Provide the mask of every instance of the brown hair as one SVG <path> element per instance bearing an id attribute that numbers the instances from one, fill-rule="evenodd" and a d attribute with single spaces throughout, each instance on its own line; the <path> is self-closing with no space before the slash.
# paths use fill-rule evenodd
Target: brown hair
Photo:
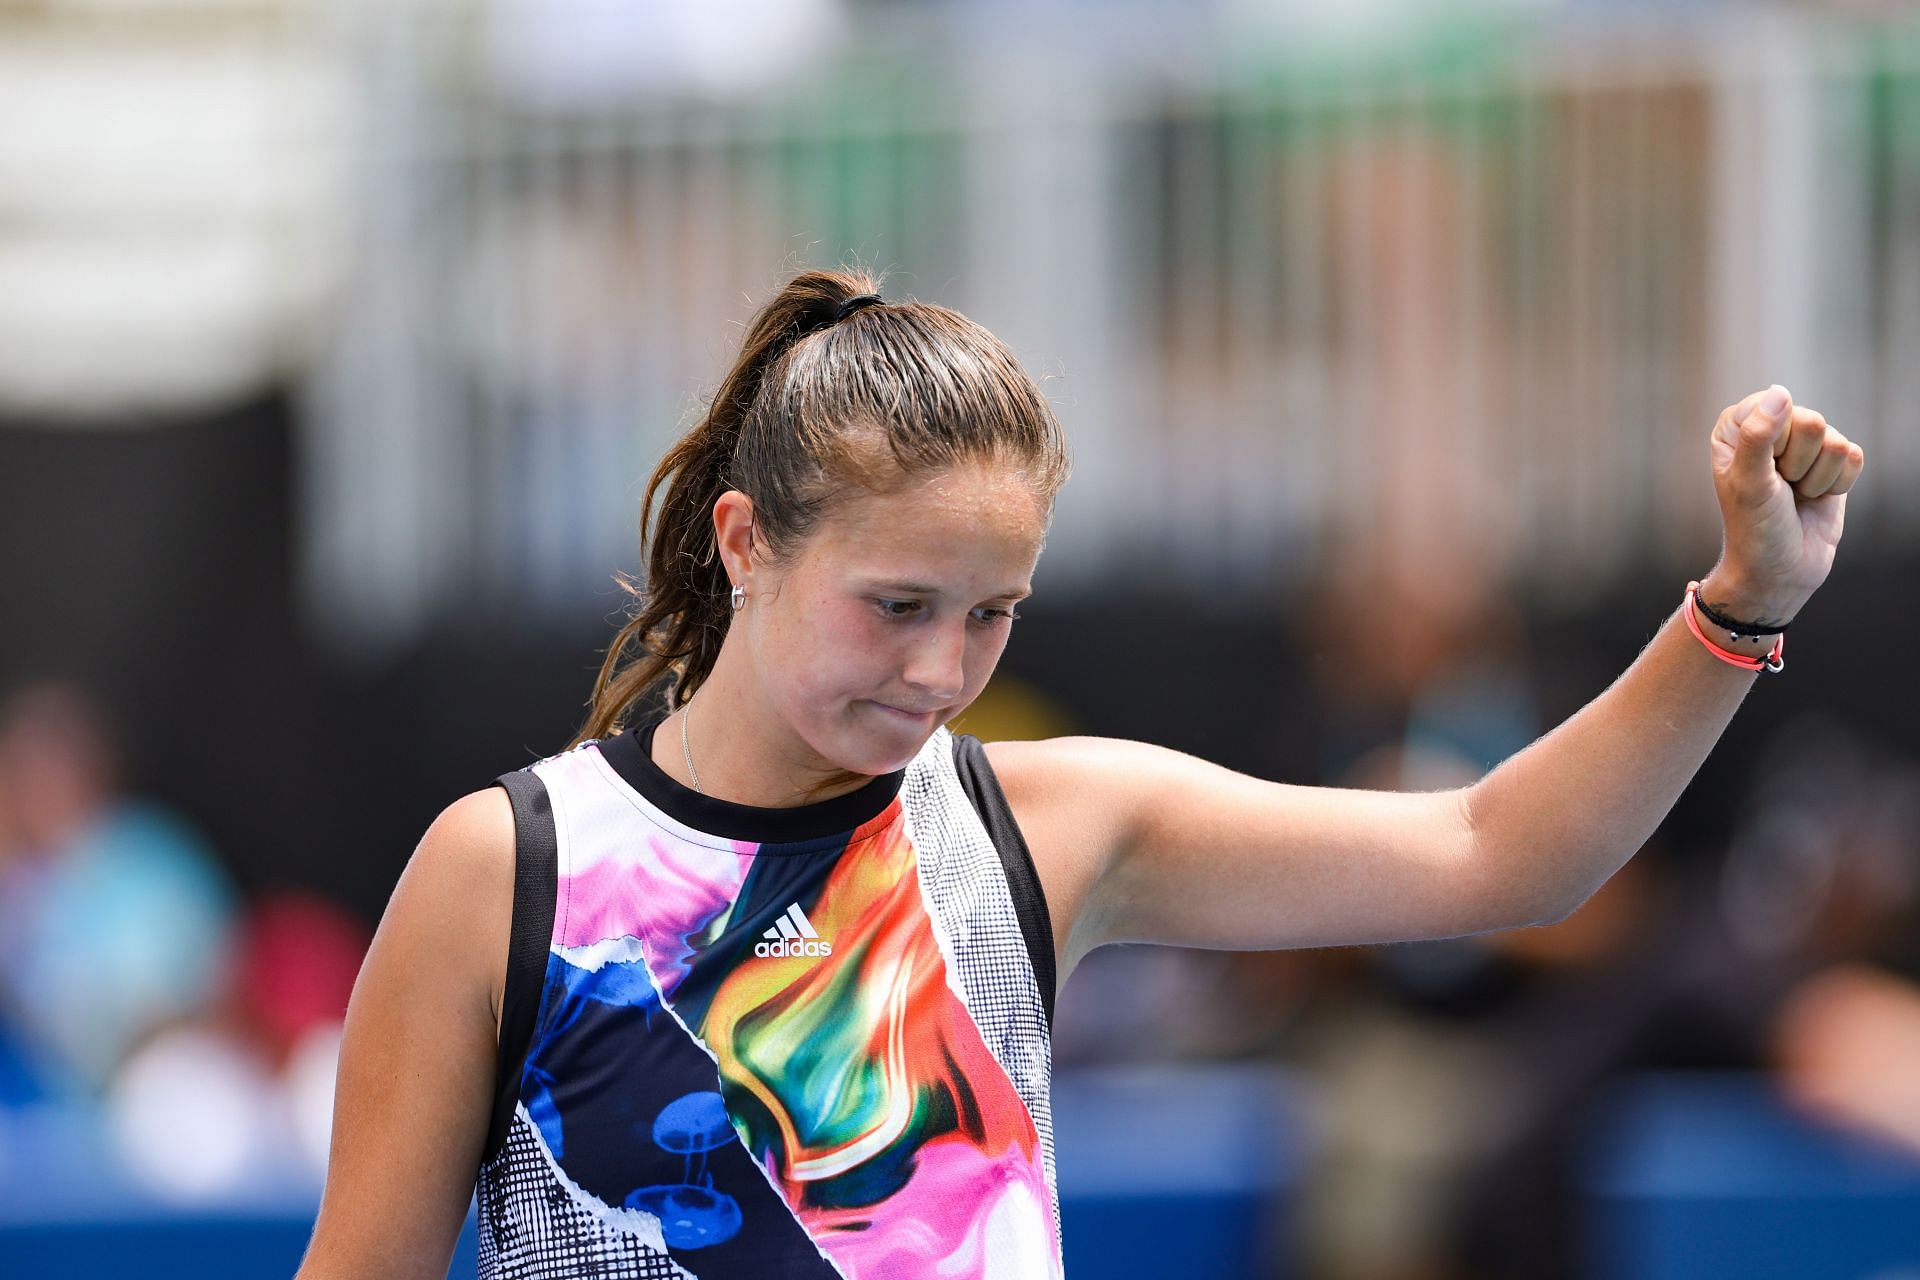
<path id="1" fill-rule="evenodd" d="M 910 300 L 865 305 L 839 318 L 843 302 L 880 291 L 878 280 L 859 270 L 801 272 L 750 320 L 740 354 L 697 423 L 664 457 L 648 483 L 641 507 L 641 546 L 648 573 L 644 586 L 618 578 L 633 600 L 630 617 L 610 646 L 592 690 L 589 715 L 570 746 L 619 733 L 624 716 L 662 677 L 672 675 L 666 708 L 682 706 L 711 672 L 731 618 L 730 585 L 717 548 L 712 510 L 722 493 L 735 488 L 752 499 L 754 540 L 776 568 L 791 565 L 812 533 L 854 485 L 875 493 L 893 490 L 909 479 L 967 462 L 1015 464 L 1048 512 L 1071 467 L 1064 436 L 1047 400 L 1010 351 L 987 330 L 951 309 Z M 669 485 L 650 536 L 654 493 Z"/>

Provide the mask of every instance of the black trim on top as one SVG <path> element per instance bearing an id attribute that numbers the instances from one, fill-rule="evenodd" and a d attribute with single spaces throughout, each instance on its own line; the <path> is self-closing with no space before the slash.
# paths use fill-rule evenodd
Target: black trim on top
<path id="1" fill-rule="evenodd" d="M 981 818 L 999 854 L 1038 985 L 1049 1030 L 1053 1025 L 1056 979 L 1053 929 L 1046 900 L 1032 856 L 981 743 L 975 735 L 954 734 L 954 758 L 961 785 Z"/>
<path id="2" fill-rule="evenodd" d="M 502 1015 L 490 1127 L 480 1163 L 490 1163 L 503 1147 L 519 1093 L 520 1078 L 530 1044 L 544 983 L 553 927 L 557 890 L 557 836 L 551 802 L 543 782 L 528 768 L 501 775 L 495 782 L 506 789 L 513 809 L 516 837 L 516 867 L 508 960 L 502 998 Z"/>
<path id="3" fill-rule="evenodd" d="M 598 743 L 601 754 L 624 781 L 669 816 L 693 829 L 728 839 L 777 844 L 796 843 L 847 834 L 883 813 L 899 792 L 906 768 L 878 776 L 854 791 L 822 801 L 791 807 L 758 807 L 725 800 L 692 789 L 664 771 L 650 756 L 651 742 L 658 720 L 651 720 Z"/>

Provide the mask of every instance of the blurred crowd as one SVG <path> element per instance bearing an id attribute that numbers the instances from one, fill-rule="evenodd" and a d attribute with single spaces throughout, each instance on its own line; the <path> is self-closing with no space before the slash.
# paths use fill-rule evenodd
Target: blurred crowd
<path id="1" fill-rule="evenodd" d="M 44 681 L 16 689 L 0 703 L 0 1165 L 26 1156 L 6 1120 L 42 1108 L 68 1108 L 96 1118 L 127 1174 L 159 1198 L 187 1202 L 228 1200 L 265 1180 L 318 1182 L 324 1170 L 337 1046 L 346 1003 L 370 934 L 362 922 L 323 898 L 296 887 L 244 893 L 194 823 L 125 789 L 111 715 L 76 685 Z"/>

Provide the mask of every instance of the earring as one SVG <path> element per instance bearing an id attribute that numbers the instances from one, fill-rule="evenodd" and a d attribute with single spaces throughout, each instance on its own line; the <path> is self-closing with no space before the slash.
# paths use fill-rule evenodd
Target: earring
<path id="1" fill-rule="evenodd" d="M 731 591 L 731 608 L 736 611 L 743 607 L 745 598 L 745 585 L 735 585 Z"/>

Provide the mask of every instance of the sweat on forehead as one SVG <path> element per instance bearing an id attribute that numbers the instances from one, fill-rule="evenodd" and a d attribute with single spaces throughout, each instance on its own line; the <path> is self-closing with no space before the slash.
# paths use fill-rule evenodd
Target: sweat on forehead
<path id="1" fill-rule="evenodd" d="M 874 574 L 911 582 L 917 576 L 915 565 L 946 565 L 949 575 L 984 561 L 1030 565 L 1044 541 L 1050 506 L 1016 467 L 969 467 L 932 472 L 879 493 L 856 489 L 844 493 L 823 515 L 808 548 L 875 563 Z"/>

